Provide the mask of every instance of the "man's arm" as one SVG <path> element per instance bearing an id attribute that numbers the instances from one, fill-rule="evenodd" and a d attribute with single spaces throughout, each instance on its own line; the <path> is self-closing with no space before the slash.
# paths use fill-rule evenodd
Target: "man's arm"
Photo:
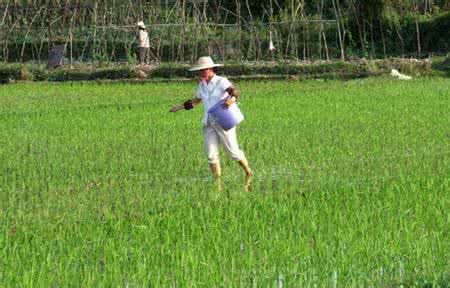
<path id="1" fill-rule="evenodd" d="M 169 111 L 170 112 L 176 112 L 180 110 L 190 110 L 194 108 L 196 106 L 200 104 L 202 100 L 198 98 L 194 98 L 184 102 L 182 105 L 176 105 L 172 107 Z"/>
<path id="2" fill-rule="evenodd" d="M 224 105 L 226 109 L 234 103 L 238 102 L 240 99 L 240 95 L 241 95 L 240 91 L 233 86 L 231 86 L 225 90 L 230 96 L 229 98 L 225 100 Z"/>

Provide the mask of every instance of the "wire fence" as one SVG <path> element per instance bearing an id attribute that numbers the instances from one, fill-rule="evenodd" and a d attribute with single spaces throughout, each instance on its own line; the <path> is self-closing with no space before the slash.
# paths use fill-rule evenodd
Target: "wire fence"
<path id="1" fill-rule="evenodd" d="M 150 40 L 150 57 L 153 62 L 192 62 L 202 55 L 210 55 L 223 61 L 252 61 L 300 59 L 305 60 L 329 59 L 339 57 L 339 46 L 335 20 L 306 20 L 302 21 L 285 21 L 266 23 L 261 22 L 244 25 L 239 24 L 203 23 L 160 23 L 147 26 Z M 50 28 L 46 27 L 26 27 L 20 26 L 0 27 L 0 60 L 7 62 L 44 62 L 48 60 L 50 51 L 53 47 L 61 45 L 65 47 L 66 62 L 74 63 L 91 61 L 136 62 L 138 57 L 137 53 L 138 49 L 137 32 L 136 26 L 132 25 L 70 26 Z"/>
<path id="2" fill-rule="evenodd" d="M 253 18 L 251 10 L 248 6 L 249 19 L 241 15 L 242 3 L 237 0 L 235 10 L 231 11 L 224 2 L 215 3 L 203 0 L 177 0 L 149 1 L 133 0 L 117 2 L 69 3 L 71 2 L 39 5 L 40 0 L 36 0 L 23 4 L 6 2 L 0 5 L 0 62 L 44 62 L 48 60 L 51 51 L 55 46 L 64 47 L 66 62 L 106 61 L 111 62 L 138 62 L 137 22 L 143 20 L 147 25 L 150 41 L 150 60 L 157 62 L 194 62 L 199 56 L 207 54 L 221 61 L 233 60 L 238 61 L 244 60 L 253 61 L 283 59 L 326 59 L 338 56 L 337 25 L 336 20 L 327 20 L 304 16 L 283 21 L 269 18 L 274 15 L 266 10 L 263 18 Z"/>

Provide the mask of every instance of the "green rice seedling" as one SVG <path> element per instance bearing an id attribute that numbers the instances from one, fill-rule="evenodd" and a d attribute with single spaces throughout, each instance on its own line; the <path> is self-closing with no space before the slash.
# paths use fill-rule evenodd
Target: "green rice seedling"
<path id="1" fill-rule="evenodd" d="M 83 286 L 164 287 L 172 286 L 217 287 L 349 287 L 448 286 L 449 239 L 448 235 L 449 185 L 449 80 L 444 78 L 422 78 L 404 83 L 385 78 L 344 81 L 307 82 L 261 81 L 238 82 L 244 95 L 240 107 L 247 119 L 238 127 L 240 141 L 255 173 L 252 193 L 244 192 L 242 172 L 233 161 L 222 155 L 224 177 L 223 190 L 217 193 L 204 156 L 201 129 L 202 109 L 170 115 L 168 108 L 192 96 L 196 86 L 192 83 L 113 84 L 103 85 L 82 83 L 40 84 L 19 84 L 0 87 L 0 286 L 47 287 Z"/>

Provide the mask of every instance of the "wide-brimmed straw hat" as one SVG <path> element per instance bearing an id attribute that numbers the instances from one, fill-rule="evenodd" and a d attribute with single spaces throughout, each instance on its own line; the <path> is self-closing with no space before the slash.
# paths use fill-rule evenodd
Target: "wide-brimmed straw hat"
<path id="1" fill-rule="evenodd" d="M 137 24 L 138 27 L 141 27 L 145 29 L 146 27 L 143 21 L 139 21 Z"/>
<path id="2" fill-rule="evenodd" d="M 215 64 L 210 56 L 203 56 L 198 59 L 197 64 L 195 64 L 191 69 L 190 67 L 189 71 L 197 71 L 206 69 L 211 68 L 217 67 L 221 67 L 224 65 L 222 64 Z"/>

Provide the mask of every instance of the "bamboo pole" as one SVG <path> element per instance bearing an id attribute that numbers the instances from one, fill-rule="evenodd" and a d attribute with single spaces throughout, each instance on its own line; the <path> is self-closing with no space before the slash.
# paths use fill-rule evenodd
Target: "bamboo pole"
<path id="1" fill-rule="evenodd" d="M 340 57 L 343 62 L 345 59 L 344 42 L 343 31 L 341 34 L 341 27 L 343 30 L 342 23 L 342 19 L 340 14 L 338 11 L 340 10 L 336 7 L 339 5 L 339 2 L 335 2 L 339 0 L 332 0 L 332 2 L 336 17 L 337 21 L 337 29 L 339 42 L 340 50 Z"/>

